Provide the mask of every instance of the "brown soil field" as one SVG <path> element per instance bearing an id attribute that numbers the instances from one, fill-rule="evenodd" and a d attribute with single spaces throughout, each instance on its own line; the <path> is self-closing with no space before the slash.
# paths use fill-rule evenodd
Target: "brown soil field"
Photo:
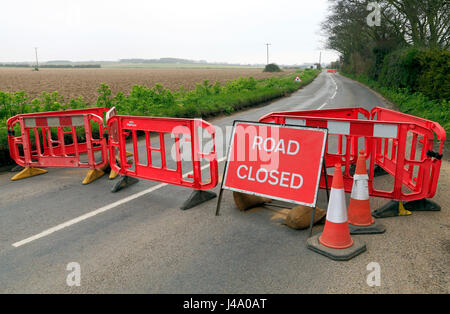
<path id="1" fill-rule="evenodd" d="M 95 103 L 98 95 L 97 90 L 101 83 L 109 85 L 114 95 L 120 91 L 128 94 L 133 85 L 142 85 L 153 88 L 157 82 L 170 89 L 176 90 L 183 86 L 188 90 L 195 88 L 196 83 L 201 83 L 205 80 L 209 80 L 211 84 L 217 81 L 222 83 L 241 77 L 252 77 L 259 79 L 283 75 L 294 72 L 294 70 L 288 70 L 278 73 L 265 73 L 260 69 L 243 68 L 217 69 L 161 69 L 139 68 L 123 68 L 115 69 L 107 68 L 85 69 L 57 69 L 41 68 L 38 72 L 28 68 L 0 68 L 0 91 L 14 92 L 19 91 L 26 91 L 30 97 L 34 98 L 43 91 L 50 92 L 57 91 L 67 99 L 82 96 L 84 100 L 90 103 Z"/>

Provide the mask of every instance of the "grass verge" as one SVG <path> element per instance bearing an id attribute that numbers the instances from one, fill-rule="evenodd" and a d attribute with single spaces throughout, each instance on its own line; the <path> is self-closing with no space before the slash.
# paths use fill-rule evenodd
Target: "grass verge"
<path id="1" fill-rule="evenodd" d="M 400 111 L 409 114 L 420 117 L 437 122 L 444 128 L 447 134 L 450 132 L 450 100 L 432 100 L 420 93 L 411 93 L 408 89 L 400 88 L 393 88 L 382 86 L 376 81 L 364 75 L 356 75 L 341 72 L 341 74 L 359 82 L 369 87 L 378 92 L 397 106 Z"/>

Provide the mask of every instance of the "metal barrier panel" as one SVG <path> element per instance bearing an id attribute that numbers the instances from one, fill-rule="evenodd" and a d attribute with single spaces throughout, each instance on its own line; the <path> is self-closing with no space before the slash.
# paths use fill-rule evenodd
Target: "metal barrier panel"
<path id="1" fill-rule="evenodd" d="M 164 118 L 152 117 L 112 115 L 107 122 L 110 134 L 109 148 L 110 156 L 119 155 L 121 162 L 120 166 L 116 163 L 115 158 L 110 158 L 111 169 L 121 175 L 168 183 L 200 190 L 206 190 L 215 187 L 218 181 L 218 166 L 215 148 L 215 134 L 214 127 L 205 121 L 197 119 Z M 192 171 L 189 175 L 183 174 L 180 139 L 181 135 L 189 137 L 191 151 Z M 174 137 L 175 159 L 175 169 L 169 168 L 167 163 L 165 134 Z M 208 153 L 200 152 L 198 130 L 205 130 L 210 134 L 212 141 L 212 150 Z M 129 164 L 126 158 L 126 137 L 131 137 L 132 142 L 133 164 Z M 210 178 L 209 182 L 203 182 L 201 160 L 209 160 L 209 172 Z M 138 146 L 138 133 L 144 135 L 140 143 L 145 145 L 145 161 L 140 160 Z M 156 165 L 152 157 L 152 151 L 160 157 L 160 165 Z M 159 140 L 159 147 L 153 147 L 151 143 L 156 139 L 151 134 L 152 132 Z"/>
<path id="2" fill-rule="evenodd" d="M 24 167 L 57 167 L 97 169 L 108 165 L 107 146 L 106 139 L 104 138 L 103 113 L 110 109 L 106 108 L 93 108 L 91 109 L 82 109 L 52 112 L 46 112 L 17 115 L 7 120 L 9 150 L 11 158 L 18 164 Z M 99 130 L 99 138 L 93 138 L 91 123 L 97 123 Z M 77 134 L 77 128 L 84 130 L 85 141 L 79 141 Z M 101 151 L 101 160 L 97 162 L 94 157 L 96 151 Z M 15 125 L 19 123 L 20 131 L 20 136 L 15 136 Z M 79 156 L 84 153 L 87 153 L 87 161 L 82 161 Z"/>
<path id="3" fill-rule="evenodd" d="M 369 192 L 371 196 L 387 198 L 398 200 L 416 200 L 433 196 L 436 190 L 440 164 L 440 160 L 436 160 L 431 153 L 427 153 L 432 147 L 434 137 L 432 129 L 444 130 L 438 125 L 431 128 L 429 124 L 434 122 L 423 119 L 421 124 L 415 123 L 420 121 L 406 117 L 395 119 L 392 111 L 387 112 L 378 108 L 373 109 L 371 114 L 361 108 L 351 108 L 349 109 L 338 109 L 271 113 L 261 118 L 259 122 L 271 122 L 285 124 L 295 124 L 328 128 L 329 135 L 338 135 L 338 143 L 337 152 L 333 153 L 329 151 L 328 142 L 326 148 L 325 159 L 327 167 L 331 167 L 338 163 L 342 163 L 344 167 L 344 186 L 346 192 L 351 192 L 353 178 L 350 174 L 350 166 L 356 162 L 358 151 L 358 140 L 364 137 L 364 150 L 366 159 L 370 158 L 369 177 Z M 373 181 L 375 165 L 379 165 L 394 177 L 394 188 L 389 191 L 374 188 Z M 358 120 L 358 112 L 367 118 L 376 114 L 384 120 Z M 419 134 L 424 139 L 420 142 L 423 146 L 420 153 L 416 154 Z M 405 155 L 407 144 L 411 146 L 409 156 Z M 390 119 L 383 119 L 386 114 L 391 114 Z M 325 188 L 324 178 L 321 183 L 321 188 Z M 402 190 L 404 186 L 408 188 L 410 192 Z M 439 137 L 445 141 L 445 131 L 443 136 Z M 406 141 L 409 135 L 413 141 Z M 391 143 L 390 147 L 385 143 Z"/>

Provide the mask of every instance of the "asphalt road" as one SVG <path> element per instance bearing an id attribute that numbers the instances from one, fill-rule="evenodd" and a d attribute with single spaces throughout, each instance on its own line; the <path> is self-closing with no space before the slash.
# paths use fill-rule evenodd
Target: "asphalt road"
<path id="1" fill-rule="evenodd" d="M 295 231 L 282 224 L 286 211 L 260 208 L 240 213 L 234 206 L 231 192 L 225 191 L 220 216 L 214 216 L 217 198 L 187 211 L 178 209 L 190 194 L 188 189 L 142 180 L 138 183 L 117 193 L 109 193 L 114 182 L 104 177 L 86 186 L 80 185 L 86 171 L 69 169 L 50 169 L 47 174 L 15 182 L 9 180 L 12 174 L 8 172 L 0 173 L 0 293 L 268 293 L 391 293 L 432 292 L 449 293 L 448 271 L 449 261 L 448 205 L 440 212 L 415 212 L 412 216 L 383 219 L 387 232 L 381 235 L 363 235 L 357 237 L 367 243 L 367 252 L 347 262 L 335 262 L 306 248 L 307 231 Z M 256 121 L 263 115 L 273 111 L 319 109 L 360 106 L 370 110 L 373 106 L 388 106 L 384 100 L 365 87 L 338 74 L 322 73 L 314 82 L 290 96 L 269 104 L 209 121 L 224 131 L 236 119 Z M 369 287 L 365 281 L 370 272 L 365 267 L 371 262 L 378 262 L 381 268 L 381 287 Z M 70 287 L 65 283 L 69 272 L 66 268 L 71 261 L 81 265 L 81 286 Z M 436 198 L 442 201 L 449 186 L 448 179 L 442 178 Z M 218 138 L 219 160 L 225 154 L 225 143 Z M 319 191 L 319 207 L 326 207 L 325 191 Z M 381 199 L 371 199 L 372 208 L 376 208 L 388 201 Z M 315 226 L 314 233 L 320 232 L 324 226 Z M 220 162 L 218 170 L 222 173 L 224 163 Z M 446 161 L 442 167 L 448 172 L 449 168 Z"/>

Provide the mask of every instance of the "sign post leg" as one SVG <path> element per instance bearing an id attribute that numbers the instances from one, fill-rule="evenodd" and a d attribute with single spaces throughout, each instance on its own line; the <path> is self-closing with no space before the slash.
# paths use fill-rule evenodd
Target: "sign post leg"
<path id="1" fill-rule="evenodd" d="M 323 160 L 323 169 L 325 181 L 327 198 L 327 204 L 328 206 L 329 198 L 329 190 L 327 174 L 327 170 L 325 161 L 325 157 Z M 309 237 L 313 236 L 312 235 L 312 229 L 314 221 L 315 215 L 315 208 L 313 208 L 311 218 L 309 230 Z"/>
<path id="2" fill-rule="evenodd" d="M 216 214 L 214 215 L 219 216 L 221 202 L 222 198 L 223 190 L 221 187 L 218 197 L 218 200 L 216 210 Z"/>

